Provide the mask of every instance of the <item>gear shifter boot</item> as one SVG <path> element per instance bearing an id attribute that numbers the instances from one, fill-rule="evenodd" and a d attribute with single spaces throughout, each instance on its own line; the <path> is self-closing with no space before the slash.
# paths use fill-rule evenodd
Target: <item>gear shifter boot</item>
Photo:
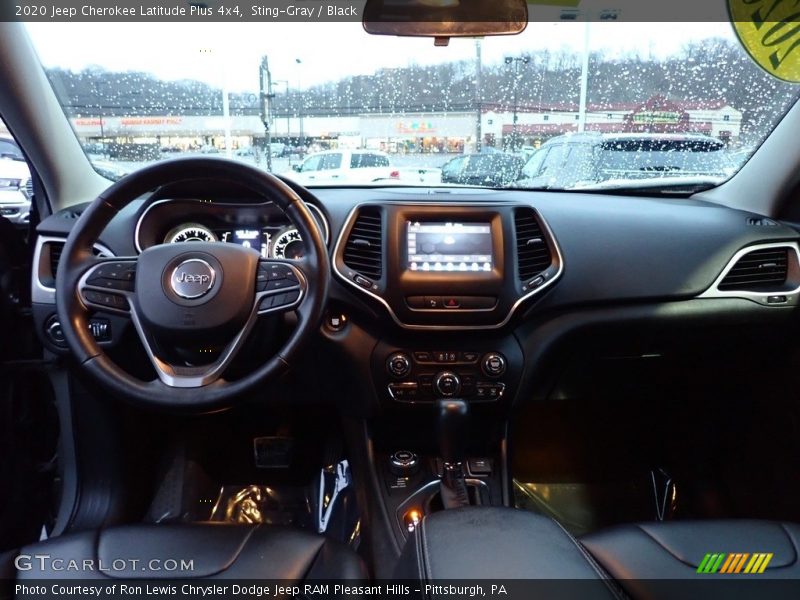
<path id="1" fill-rule="evenodd" d="M 445 509 L 457 508 L 469 505 L 469 500 L 467 486 L 465 480 L 461 463 L 444 463 L 442 478 L 440 484 L 440 492 L 443 505 Z"/>

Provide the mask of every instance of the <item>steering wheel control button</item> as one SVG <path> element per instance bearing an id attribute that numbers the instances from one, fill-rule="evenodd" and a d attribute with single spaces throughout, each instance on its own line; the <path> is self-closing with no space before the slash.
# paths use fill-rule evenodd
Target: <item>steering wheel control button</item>
<path id="1" fill-rule="evenodd" d="M 504 374 L 506 370 L 506 361 L 503 355 L 493 352 L 485 355 L 483 360 L 482 367 L 485 374 L 490 377 L 498 377 Z"/>
<path id="2" fill-rule="evenodd" d="M 184 299 L 197 299 L 207 294 L 213 288 L 216 277 L 216 273 L 209 263 L 204 260 L 197 258 L 193 258 L 184 261 L 177 266 L 173 271 L 170 277 L 170 284 L 175 294 Z"/>
<path id="3" fill-rule="evenodd" d="M 83 296 L 86 301 L 97 306 L 110 308 L 120 310 L 128 310 L 129 306 L 127 300 L 121 295 L 98 291 L 90 290 L 83 290 Z"/>
<path id="4" fill-rule="evenodd" d="M 293 287 L 297 284 L 290 281 L 284 278 L 285 279 L 272 279 L 263 283 L 263 290 L 260 283 L 259 287 L 259 291 L 267 291 L 280 290 L 289 288 Z"/>
<path id="5" fill-rule="evenodd" d="M 107 279 L 125 281 L 132 281 L 135 279 L 136 267 L 136 263 L 132 262 L 109 262 L 98 266 L 94 270 L 91 277 L 86 282 L 93 285 L 95 280 L 103 280 Z"/>
<path id="6" fill-rule="evenodd" d="M 389 462 L 390 471 L 395 475 L 399 477 L 408 477 L 415 474 L 419 469 L 420 464 L 418 456 L 414 452 L 407 450 L 399 450 L 391 455 Z"/>
<path id="7" fill-rule="evenodd" d="M 280 308 L 294 304 L 300 298 L 300 290 L 294 290 L 285 293 L 277 294 L 268 296 L 262 299 L 259 305 L 259 310 L 263 310 Z"/>
<path id="8" fill-rule="evenodd" d="M 441 396 L 448 397 L 454 396 L 460 392 L 461 388 L 461 383 L 459 378 L 454 372 L 445 371 L 440 373 L 435 377 L 434 384 L 434 388 Z"/>
<path id="9" fill-rule="evenodd" d="M 387 369 L 390 374 L 398 378 L 404 377 L 411 372 L 411 362 L 408 356 L 402 353 L 393 353 L 387 360 Z"/>
<path id="10" fill-rule="evenodd" d="M 109 290 L 130 291 L 134 290 L 134 280 L 126 280 L 106 278 L 101 278 L 94 276 L 87 280 L 87 285 L 89 285 Z"/>

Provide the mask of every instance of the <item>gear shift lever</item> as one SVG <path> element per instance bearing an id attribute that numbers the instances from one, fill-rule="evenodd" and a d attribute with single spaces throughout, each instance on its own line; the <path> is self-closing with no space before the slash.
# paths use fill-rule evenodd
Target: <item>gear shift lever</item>
<path id="1" fill-rule="evenodd" d="M 465 459 L 468 430 L 469 405 L 463 400 L 455 399 L 441 399 L 437 401 L 440 451 L 443 462 L 443 471 L 440 486 L 442 501 L 445 509 L 456 508 L 469 505 L 467 489 L 464 477 L 463 463 Z"/>

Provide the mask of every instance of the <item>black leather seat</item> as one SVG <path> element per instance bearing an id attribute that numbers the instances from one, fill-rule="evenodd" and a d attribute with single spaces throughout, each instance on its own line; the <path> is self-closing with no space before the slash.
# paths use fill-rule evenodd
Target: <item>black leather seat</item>
<path id="1" fill-rule="evenodd" d="M 23 548 L 18 553 L 16 579 L 88 579 L 109 577 L 131 579 L 234 578 L 244 580 L 270 579 L 291 582 L 326 579 L 367 579 L 367 573 L 361 560 L 351 549 L 323 537 L 289 528 L 211 524 L 187 525 L 132 525 L 65 535 Z M 84 565 L 84 561 L 93 561 L 93 570 L 69 569 L 70 564 Z M 181 561 L 192 561 L 191 568 L 181 569 Z M 47 561 L 25 558 L 47 554 Z"/>
<path id="2" fill-rule="evenodd" d="M 530 597 L 660 600 L 726 598 L 749 599 L 800 598 L 800 525 L 752 520 L 705 521 L 679 521 L 618 526 L 576 540 L 551 518 L 521 510 L 469 507 L 436 513 L 425 517 L 404 548 L 396 574 L 400 578 L 430 582 L 472 579 L 499 580 L 528 580 L 518 591 Z M 751 574 L 697 573 L 706 554 L 746 553 L 751 555 L 740 560 L 746 565 L 753 553 L 772 553 L 764 573 Z M 540 580 L 551 580 L 550 586 Z"/>
<path id="3" fill-rule="evenodd" d="M 739 600 L 788 599 L 795 600 L 800 597 L 800 526 L 788 523 L 744 520 L 717 520 L 713 521 L 672 521 L 619 526 L 582 537 L 581 543 L 616 581 L 628 596 L 636 600 L 708 600 L 712 598 L 735 598 Z M 754 554 L 772 554 L 764 572 L 745 573 Z M 707 554 L 723 555 L 709 572 L 698 570 Z M 728 560 L 729 554 L 742 554 L 740 558 Z"/>
<path id="4" fill-rule="evenodd" d="M 751 520 L 712 520 L 659 522 L 619 526 L 582 537 L 580 542 L 610 574 L 618 579 L 663 579 L 686 578 L 696 573 L 706 553 L 773 553 L 763 575 L 779 578 L 800 578 L 800 526 L 796 524 Z"/>

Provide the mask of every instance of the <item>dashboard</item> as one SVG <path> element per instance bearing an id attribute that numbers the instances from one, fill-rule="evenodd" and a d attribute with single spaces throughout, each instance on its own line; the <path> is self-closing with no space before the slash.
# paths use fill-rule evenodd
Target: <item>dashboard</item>
<path id="1" fill-rule="evenodd" d="M 336 188 L 308 190 L 295 188 L 311 210 L 329 247 L 332 268 L 328 315 L 320 331 L 322 341 L 337 348 L 381 402 L 422 403 L 457 394 L 475 402 L 502 402 L 520 395 L 538 358 L 559 338 L 588 320 L 600 322 L 635 320 L 646 314 L 657 321 L 689 316 L 716 321 L 724 314 L 754 318 L 792 315 L 800 297 L 800 236 L 792 227 L 748 213 L 690 199 L 458 188 Z M 303 257 L 303 242 L 287 218 L 272 202 L 255 201 L 243 190 L 173 189 L 142 197 L 118 213 L 97 241 L 96 253 L 111 256 L 131 256 L 158 244 L 209 241 L 247 245 L 266 257 L 291 260 Z M 55 319 L 54 283 L 60 250 L 81 207 L 52 215 L 39 225 L 32 288 L 34 316 L 43 339 L 52 350 L 65 352 Z M 92 320 L 93 333 L 102 345 L 120 345 L 126 325 L 100 312 Z"/>

